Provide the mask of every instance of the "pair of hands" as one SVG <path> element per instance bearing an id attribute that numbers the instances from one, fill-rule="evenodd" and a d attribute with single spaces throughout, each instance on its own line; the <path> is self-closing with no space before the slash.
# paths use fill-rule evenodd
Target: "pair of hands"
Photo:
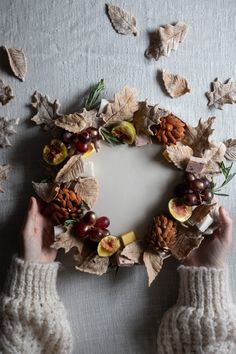
<path id="1" fill-rule="evenodd" d="M 23 255 L 25 260 L 29 261 L 45 263 L 49 263 L 55 260 L 57 253 L 55 249 L 50 248 L 50 246 L 53 241 L 53 225 L 49 219 L 42 214 L 43 206 L 36 198 L 31 197 L 24 225 L 22 230 L 23 242 Z M 224 266 L 225 259 L 232 242 L 232 221 L 225 209 L 221 206 L 219 210 L 218 227 L 215 231 L 214 234 L 204 239 L 199 248 L 192 251 L 188 258 L 184 261 L 184 265 L 189 266 L 202 266 L 219 268 Z"/>

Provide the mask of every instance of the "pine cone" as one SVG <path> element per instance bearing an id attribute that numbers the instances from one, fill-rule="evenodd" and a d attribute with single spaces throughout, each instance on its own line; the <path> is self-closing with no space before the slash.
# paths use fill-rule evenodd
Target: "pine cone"
<path id="1" fill-rule="evenodd" d="M 172 220 L 163 215 L 159 215 L 159 216 L 154 217 L 152 229 L 150 234 L 148 240 L 149 245 L 153 248 L 168 248 L 175 238 L 177 233 L 176 223 Z"/>
<path id="2" fill-rule="evenodd" d="M 185 134 L 185 123 L 184 123 L 178 118 L 172 114 L 169 114 L 168 116 L 160 118 L 160 124 L 157 126 L 155 126 L 154 133 L 160 143 L 163 143 L 167 145 L 170 145 L 171 143 L 176 144 L 177 141 L 183 139 Z"/>

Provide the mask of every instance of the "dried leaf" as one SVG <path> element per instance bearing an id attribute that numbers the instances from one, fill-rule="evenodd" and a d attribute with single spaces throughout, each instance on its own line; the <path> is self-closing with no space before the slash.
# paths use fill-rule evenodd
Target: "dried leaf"
<path id="1" fill-rule="evenodd" d="M 82 241 L 75 238 L 73 232 L 73 225 L 69 225 L 69 226 L 64 227 L 65 231 L 57 236 L 54 242 L 51 246 L 51 248 L 58 249 L 63 248 L 65 251 L 65 253 L 69 252 L 73 247 L 77 248 L 80 253 L 83 247 L 83 243 Z"/>
<path id="2" fill-rule="evenodd" d="M 77 261 L 77 265 L 75 267 L 77 270 L 88 273 L 92 274 L 101 275 L 107 272 L 109 264 L 109 257 L 101 257 L 94 252 L 92 252 L 83 259 L 81 259 L 81 255 L 79 254 L 75 254 L 73 258 Z"/>
<path id="3" fill-rule="evenodd" d="M 59 100 L 56 99 L 54 102 L 51 102 L 49 98 L 46 95 L 44 96 L 36 90 L 32 97 L 32 101 L 31 105 L 37 110 L 37 113 L 30 119 L 33 121 L 38 125 L 42 125 L 44 130 L 48 130 L 54 128 L 55 126 L 55 121 L 60 115 L 58 112 L 60 105 Z"/>
<path id="4" fill-rule="evenodd" d="M 2 80 L 0 78 L 0 103 L 3 105 L 7 104 L 10 100 L 14 98 L 12 90 L 10 86 L 5 86 Z"/>
<path id="5" fill-rule="evenodd" d="M 173 144 L 166 147 L 166 151 L 168 155 L 168 157 L 171 161 L 177 168 L 185 170 L 186 167 L 191 156 L 193 156 L 193 152 L 192 148 L 186 145 L 183 145 L 182 142 L 177 142 L 175 145 Z"/>
<path id="6" fill-rule="evenodd" d="M 0 184 L 3 181 L 7 180 L 8 174 L 10 170 L 10 165 L 0 165 Z M 1 188 L 1 184 L 0 186 L 0 192 L 4 192 L 5 191 Z"/>
<path id="7" fill-rule="evenodd" d="M 83 162 L 80 155 L 73 155 L 67 162 L 60 170 L 57 174 L 55 178 L 55 182 L 58 183 L 65 183 L 73 181 L 80 177 L 80 176 L 84 171 L 84 167 Z"/>
<path id="8" fill-rule="evenodd" d="M 133 16 L 129 13 L 125 11 L 121 8 L 117 6 L 106 4 L 108 16 L 112 24 L 114 29 L 120 34 L 124 35 L 131 34 L 138 35 L 138 31 L 136 25 L 136 20 L 134 16 Z"/>
<path id="9" fill-rule="evenodd" d="M 151 39 L 149 48 L 145 52 L 146 58 L 153 58 L 157 60 L 162 56 L 169 56 L 172 50 L 177 50 L 179 43 L 183 42 L 186 36 L 188 29 L 188 25 L 183 22 L 179 22 L 174 25 L 169 24 L 165 26 L 161 26 L 157 28 Z"/>
<path id="10" fill-rule="evenodd" d="M 14 75 L 22 81 L 24 82 L 27 71 L 27 67 L 26 58 L 24 52 L 20 49 L 12 48 L 8 48 L 4 47 L 4 50 L 5 48 L 7 54 L 10 67 Z"/>
<path id="11" fill-rule="evenodd" d="M 58 184 L 52 183 L 37 183 L 33 181 L 32 183 L 35 191 L 38 196 L 47 203 L 49 203 L 56 198 L 60 188 Z"/>
<path id="12" fill-rule="evenodd" d="M 84 201 L 91 209 L 97 200 L 99 190 L 97 180 L 93 177 L 86 177 L 84 178 L 80 178 L 78 182 L 77 181 L 74 187 L 74 191 L 79 194 L 83 201 Z"/>
<path id="13" fill-rule="evenodd" d="M 187 220 L 187 224 L 191 226 L 193 226 L 199 223 L 209 214 L 214 210 L 215 204 L 202 204 L 198 206 L 193 210 L 191 217 Z"/>
<path id="14" fill-rule="evenodd" d="M 190 146 L 193 150 L 193 155 L 197 157 L 202 157 L 206 149 L 210 149 L 211 148 L 211 144 L 209 141 L 209 136 L 213 133 L 214 129 L 212 129 L 212 126 L 214 122 L 215 118 L 216 117 L 211 117 L 206 120 L 207 121 L 203 121 L 200 119 L 198 124 L 196 127 L 192 127 L 188 125 L 187 124 L 186 129 L 185 136 L 182 142 L 186 145 Z"/>
<path id="15" fill-rule="evenodd" d="M 84 108 L 83 112 L 81 113 L 76 113 L 78 112 L 71 114 L 62 116 L 58 118 L 54 121 L 56 126 L 57 126 L 70 132 L 74 133 L 78 133 L 84 129 L 92 126 L 97 128 L 98 127 L 99 119 L 97 116 L 97 110 L 92 110 L 88 111 Z"/>
<path id="16" fill-rule="evenodd" d="M 145 251 L 143 255 L 143 260 L 147 271 L 148 277 L 148 285 L 150 286 L 155 279 L 162 267 L 163 263 L 163 258 L 158 254 L 154 253 L 150 251 Z"/>
<path id="17" fill-rule="evenodd" d="M 8 138 L 11 135 L 16 134 L 16 132 L 14 126 L 18 125 L 19 121 L 19 119 L 9 119 L 4 117 L 0 117 L 0 147 L 4 147 L 11 146 L 11 144 Z"/>
<path id="18" fill-rule="evenodd" d="M 162 71 L 162 77 L 164 84 L 166 90 L 170 96 L 170 97 L 175 98 L 179 97 L 189 92 L 190 92 L 190 88 L 189 88 L 187 80 L 179 75 L 175 75 L 167 71 L 163 70 Z"/>
<path id="19" fill-rule="evenodd" d="M 212 91 L 206 93 L 206 95 L 209 101 L 208 104 L 209 108 L 210 107 L 214 106 L 215 108 L 220 109 L 222 110 L 224 104 L 231 104 L 236 103 L 236 82 L 233 82 L 232 79 L 227 80 L 224 84 L 222 83 L 217 79 L 212 83 Z"/>
<path id="20" fill-rule="evenodd" d="M 220 166 L 220 164 L 223 160 L 225 155 L 226 149 L 226 147 L 224 143 L 220 142 L 216 143 L 217 142 L 212 142 L 210 145 L 210 149 L 206 149 L 204 153 L 203 154 L 203 158 L 205 158 L 207 162 L 202 171 L 202 174 L 207 175 L 213 174 L 217 174 L 221 173 Z"/>
<path id="21" fill-rule="evenodd" d="M 142 134 L 137 134 L 135 140 L 134 145 L 135 143 L 135 146 L 139 147 L 144 146 L 150 144 L 152 144 L 152 140 L 151 137 L 141 133 Z"/>
<path id="22" fill-rule="evenodd" d="M 105 111 L 106 112 L 101 114 L 103 120 L 106 124 L 110 123 L 119 122 L 125 120 L 131 120 L 133 117 L 134 112 L 137 111 L 138 107 L 138 103 L 136 98 L 137 94 L 137 93 L 136 89 L 125 86 L 122 90 L 122 91 L 114 95 L 114 102 L 110 102 L 106 107 Z"/>
<path id="23" fill-rule="evenodd" d="M 236 139 L 229 139 L 224 142 L 224 143 L 226 147 L 225 158 L 230 161 L 236 161 Z"/>
<path id="24" fill-rule="evenodd" d="M 129 244 L 121 251 L 121 256 L 123 256 L 127 258 L 127 259 L 132 261 L 136 263 L 140 263 L 140 260 L 142 255 L 144 251 L 143 244 L 140 242 L 136 241 Z"/>

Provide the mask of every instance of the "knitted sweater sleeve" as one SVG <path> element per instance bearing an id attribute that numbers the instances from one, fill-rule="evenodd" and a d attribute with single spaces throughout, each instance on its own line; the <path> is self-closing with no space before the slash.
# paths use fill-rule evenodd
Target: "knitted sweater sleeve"
<path id="1" fill-rule="evenodd" d="M 37 354 L 41 353 L 48 354 L 66 354 L 71 353 L 72 347 L 72 337 L 69 324 L 66 317 L 65 309 L 58 296 L 56 288 L 56 281 L 59 264 L 54 262 L 46 264 L 31 262 L 25 262 L 18 258 L 14 258 L 12 262 L 5 288 L 0 300 L 0 353 L 7 354 Z"/>
<path id="2" fill-rule="evenodd" d="M 218 353 L 231 354 L 236 353 L 236 307 L 233 305 L 228 287 L 226 270 L 202 267 L 189 267 L 179 266 L 180 284 L 178 300 L 176 305 L 166 312 L 163 318 L 159 328 L 157 343 L 157 353 L 160 354 L 194 354 L 209 354 Z"/>

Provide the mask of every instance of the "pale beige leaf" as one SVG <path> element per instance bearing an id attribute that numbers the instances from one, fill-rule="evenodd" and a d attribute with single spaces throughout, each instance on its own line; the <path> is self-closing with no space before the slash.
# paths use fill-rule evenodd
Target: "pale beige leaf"
<path id="1" fill-rule="evenodd" d="M 9 136 L 16 134 L 15 126 L 19 124 L 19 119 L 9 119 L 6 117 L 0 117 L 0 147 L 6 147 L 11 146 L 11 142 L 9 140 Z"/>
<path id="2" fill-rule="evenodd" d="M 236 82 L 233 82 L 231 78 L 224 83 L 220 82 L 217 78 L 212 84 L 212 91 L 206 93 L 206 95 L 209 101 L 208 104 L 209 108 L 210 107 L 214 106 L 215 108 L 220 109 L 222 110 L 224 104 L 231 104 L 236 103 Z"/>
<path id="3" fill-rule="evenodd" d="M 114 97 L 114 101 L 109 103 L 106 107 L 105 111 L 106 112 L 101 114 L 103 121 L 107 124 L 118 122 L 125 120 L 131 120 L 133 117 L 134 113 L 138 108 L 138 104 L 136 96 L 137 96 L 137 93 L 136 89 L 125 86 L 122 90 L 121 92 L 117 93 Z"/>
<path id="4" fill-rule="evenodd" d="M 229 139 L 224 142 L 224 143 L 226 146 L 225 158 L 230 161 L 236 161 L 236 139 Z"/>
<path id="5" fill-rule="evenodd" d="M 136 241 L 127 245 L 121 252 L 121 256 L 123 256 L 132 261 L 136 263 L 140 263 L 141 258 L 144 251 L 144 248 L 142 243 L 138 241 Z"/>
<path id="6" fill-rule="evenodd" d="M 154 253 L 150 251 L 145 251 L 143 255 L 143 260 L 147 271 L 148 277 L 148 285 L 150 286 L 155 279 L 156 277 L 159 273 L 162 267 L 163 263 L 163 259 L 161 256 L 161 255 Z"/>
<path id="7" fill-rule="evenodd" d="M 161 26 L 157 28 L 150 41 L 150 46 L 145 52 L 146 58 L 153 58 L 157 60 L 162 56 L 170 56 L 171 52 L 177 50 L 179 44 L 183 42 L 186 36 L 188 29 L 188 25 L 183 22 L 179 22 L 174 25 L 169 24 L 165 26 Z"/>
<path id="8" fill-rule="evenodd" d="M 66 183 L 75 180 L 80 177 L 80 176 L 84 171 L 84 167 L 83 162 L 80 155 L 73 155 L 61 169 L 57 174 L 55 178 L 55 182 L 58 183 Z"/>
<path id="9" fill-rule="evenodd" d="M 92 252 L 83 259 L 80 254 L 75 254 L 73 258 L 77 261 L 77 265 L 75 267 L 77 270 L 88 273 L 97 275 L 101 275 L 107 272 L 109 264 L 109 257 L 101 257 L 94 252 Z"/>
<path id="10" fill-rule="evenodd" d="M 69 252 L 71 249 L 75 247 L 80 253 L 83 247 L 83 243 L 82 241 L 75 238 L 74 236 L 73 229 L 73 225 L 68 225 L 70 226 L 64 227 L 65 231 L 57 236 L 56 237 L 54 242 L 51 246 L 51 248 L 58 249 L 63 248 L 65 251 L 65 253 Z"/>
<path id="11" fill-rule="evenodd" d="M 10 165 L 0 165 L 0 185 L 3 181 L 7 180 L 8 174 L 11 168 Z M 1 184 L 0 186 L 0 192 L 4 192 L 5 191 L 1 188 Z"/>
<path id="12" fill-rule="evenodd" d="M 51 102 L 49 98 L 45 95 L 44 96 L 40 93 L 36 91 L 35 92 L 32 97 L 32 101 L 31 105 L 35 108 L 37 112 L 31 119 L 33 121 L 38 125 L 42 125 L 43 129 L 47 130 L 51 129 L 55 127 L 55 121 L 60 115 L 58 111 L 60 107 L 59 99 L 58 101 L 57 99 L 53 102 Z"/>
<path id="13" fill-rule="evenodd" d="M 12 48 L 8 48 L 4 47 L 4 48 L 6 51 L 10 67 L 13 73 L 16 77 L 22 81 L 24 81 L 27 71 L 27 67 L 26 58 L 24 52 L 20 49 Z"/>
<path id="14" fill-rule="evenodd" d="M 11 87 L 6 85 L 5 87 L 5 85 L 1 79 L 0 80 L 0 102 L 2 105 L 6 105 L 10 100 L 14 98 L 13 93 Z"/>
<path id="15" fill-rule="evenodd" d="M 70 132 L 74 133 L 78 133 L 87 127 L 86 121 L 85 120 L 83 116 L 78 113 L 72 113 L 74 114 L 65 115 L 58 118 L 54 121 L 56 126 L 57 126 Z"/>
<path id="16" fill-rule="evenodd" d="M 124 35 L 131 34 L 138 35 L 138 31 L 136 25 L 136 20 L 134 16 L 133 16 L 129 13 L 125 11 L 121 8 L 117 6 L 107 4 L 106 3 L 108 16 L 112 24 L 114 29 L 120 34 Z"/>
<path id="17" fill-rule="evenodd" d="M 177 142 L 175 145 L 173 144 L 166 147 L 166 150 L 168 157 L 175 166 L 180 169 L 185 169 L 191 156 L 193 156 L 193 152 L 192 148 L 186 145 L 183 145 L 182 142 Z"/>
<path id="18" fill-rule="evenodd" d="M 33 181 L 32 183 L 35 191 L 38 196 L 47 203 L 49 203 L 56 198 L 57 195 L 59 191 L 59 185 L 54 183 L 37 183 Z"/>
<path id="19" fill-rule="evenodd" d="M 93 177 L 86 177 L 84 178 L 80 178 L 78 182 L 77 181 L 74 187 L 74 191 L 79 194 L 84 202 L 85 202 L 91 209 L 97 200 L 99 191 L 98 183 L 97 180 Z"/>
<path id="20" fill-rule="evenodd" d="M 220 142 L 216 143 L 217 142 L 212 142 L 210 145 L 210 149 L 205 150 L 203 154 L 203 158 L 205 158 L 207 162 L 202 171 L 202 174 L 205 175 L 217 174 L 221 173 L 220 166 L 219 164 L 223 161 L 225 155 L 226 149 L 226 147 L 224 143 Z"/>
<path id="21" fill-rule="evenodd" d="M 179 75 L 175 75 L 165 70 L 162 70 L 162 77 L 164 84 L 166 90 L 170 97 L 175 98 L 179 97 L 189 92 L 190 92 L 190 88 L 189 88 L 187 80 Z"/>

